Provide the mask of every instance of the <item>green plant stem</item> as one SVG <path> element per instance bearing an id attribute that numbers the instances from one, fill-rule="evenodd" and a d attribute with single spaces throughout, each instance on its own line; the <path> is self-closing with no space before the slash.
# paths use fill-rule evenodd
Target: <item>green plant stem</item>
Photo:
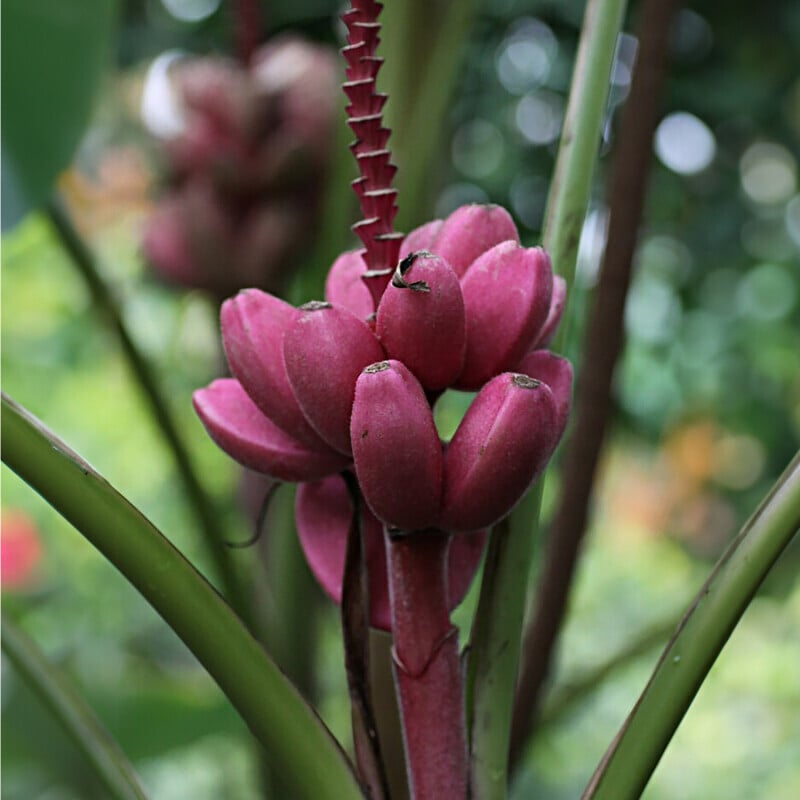
<path id="1" fill-rule="evenodd" d="M 660 115 L 662 89 L 666 73 L 668 42 L 678 0 L 642 0 L 638 7 L 639 54 L 619 126 L 608 194 L 609 219 L 605 252 L 591 301 L 586 307 L 587 318 L 580 359 L 580 376 L 575 393 L 569 437 L 562 447 L 560 497 L 550 524 L 535 594 L 523 640 L 520 672 L 515 698 L 510 747 L 511 770 L 515 769 L 526 741 L 534 734 L 540 696 L 549 676 L 564 623 L 586 533 L 597 468 L 613 411 L 612 383 L 615 368 L 624 345 L 624 310 L 631 279 L 638 233 L 646 198 L 653 137 Z"/>
<path id="2" fill-rule="evenodd" d="M 147 401 L 154 420 L 172 453 L 180 479 L 225 595 L 240 616 L 251 626 L 252 620 L 251 605 L 229 552 L 224 546 L 222 529 L 217 512 L 200 482 L 168 405 L 150 366 L 139 350 L 125 324 L 119 307 L 97 268 L 94 257 L 74 227 L 62 203 L 52 199 L 46 209 L 46 213 L 59 240 L 84 279 L 96 305 L 118 336 L 122 350 Z"/>
<path id="3" fill-rule="evenodd" d="M 554 175 L 549 193 L 543 228 L 543 245 L 550 254 L 555 270 L 566 279 L 568 287 L 573 285 L 579 242 L 588 204 L 604 115 L 607 105 L 609 79 L 617 41 L 626 7 L 626 0 L 588 0 L 586 8 Z M 566 335 L 566 317 L 556 337 L 555 350 L 560 350 Z"/>
<path id="4" fill-rule="evenodd" d="M 633 800 L 641 794 L 679 724 L 724 645 L 772 566 L 800 528 L 800 452 L 784 473 L 719 561 L 698 593 L 663 653 L 648 684 L 605 755 L 583 795 L 584 800 Z"/>
<path id="5" fill-rule="evenodd" d="M 28 683 L 84 755 L 106 788 L 110 800 L 146 800 L 146 795 L 132 765 L 89 706 L 61 670 L 51 663 L 32 640 L 26 635 L 5 612 L 2 616 L 2 650 L 19 675 Z"/>
<path id="6" fill-rule="evenodd" d="M 260 640 L 267 643 L 269 655 L 310 704 L 314 705 L 316 698 L 315 671 L 319 640 L 320 604 L 319 589 L 310 573 L 296 534 L 294 514 L 295 484 L 279 485 L 267 500 L 265 519 L 258 518 L 256 525 L 261 524 L 261 528 L 256 531 L 260 565 L 254 588 L 254 606 L 260 610 Z M 263 752 L 260 758 L 264 793 L 267 798 L 281 798 L 287 796 L 286 789 L 275 773 L 264 761 Z M 262 477 L 266 495 L 267 479 Z"/>
<path id="7" fill-rule="evenodd" d="M 466 49 L 475 7 L 474 0 L 451 2 L 447 0 L 405 0 L 401 3 L 387 3 L 383 13 L 384 33 L 382 51 L 386 56 L 386 62 L 381 74 L 381 84 L 389 96 L 386 108 L 387 122 L 393 133 L 389 146 L 393 149 L 399 169 L 396 182 L 399 190 L 399 211 L 396 223 L 397 230 L 407 231 L 428 219 L 437 183 L 430 178 L 435 172 L 436 158 L 445 140 L 446 118 L 452 93 Z"/>
<path id="8" fill-rule="evenodd" d="M 84 535 L 139 591 L 186 644 L 224 692 L 266 751 L 267 758 L 293 797 L 315 800 L 354 800 L 363 796 L 349 763 L 334 738 L 220 596 L 150 522 L 89 465 L 31 415 L 4 395 L 2 402 L 2 460 Z"/>
<path id="9" fill-rule="evenodd" d="M 495 529 L 490 544 L 468 661 L 467 698 L 470 729 L 471 789 L 474 800 L 500 800 L 506 793 L 510 728 L 533 539 L 537 532 L 541 490 L 541 480 L 512 514 L 507 528 Z M 546 213 L 544 242 L 559 273 L 572 283 L 581 228 L 587 207 L 616 43 L 626 5 L 625 0 L 588 0 L 562 137 Z"/>
<path id="10" fill-rule="evenodd" d="M 318 586 L 311 575 L 297 536 L 294 514 L 295 485 L 283 485 L 278 487 L 269 503 L 269 507 L 259 543 L 263 565 L 263 575 L 257 588 L 259 604 L 263 609 L 263 640 L 268 643 L 271 656 L 309 702 L 313 703 L 316 696 L 315 669 L 320 622 L 321 598 Z M 303 637 L 296 635 L 299 630 L 303 631 Z"/>
<path id="11" fill-rule="evenodd" d="M 471 797 L 477 800 L 499 800 L 506 795 L 508 755 L 513 693 L 518 666 L 520 635 L 522 629 L 531 557 L 530 519 L 537 517 L 541 498 L 542 484 L 541 479 L 522 501 L 530 510 L 531 517 L 517 513 L 495 526 L 488 547 L 478 607 L 473 628 L 467 663 L 466 693 L 467 697 L 467 717 L 470 728 Z"/>

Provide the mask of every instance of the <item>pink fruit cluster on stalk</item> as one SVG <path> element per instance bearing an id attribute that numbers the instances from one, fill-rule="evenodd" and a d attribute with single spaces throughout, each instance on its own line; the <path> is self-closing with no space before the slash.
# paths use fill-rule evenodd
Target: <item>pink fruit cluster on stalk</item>
<path id="1" fill-rule="evenodd" d="M 553 276 L 548 255 L 539 248 L 523 248 L 509 214 L 497 206 L 465 206 L 410 233 L 400 245 L 397 262 L 375 304 L 373 297 L 375 282 L 364 261 L 365 251 L 346 252 L 336 260 L 327 278 L 326 299 L 296 307 L 254 288 L 224 302 L 221 312 L 223 342 L 233 377 L 218 380 L 195 394 L 194 406 L 213 439 L 239 463 L 279 480 L 303 482 L 297 504 L 299 533 L 313 571 L 335 600 L 340 593 L 350 507 L 339 472 L 353 470 L 366 502 L 367 560 L 373 566 L 382 560 L 376 532 L 379 526 L 409 530 L 437 529 L 469 536 L 472 548 L 451 547 L 451 603 L 458 602 L 478 563 L 484 530 L 508 514 L 546 464 L 564 430 L 570 403 L 572 372 L 569 362 L 543 349 L 557 325 L 564 299 L 563 283 Z M 450 443 L 441 442 L 434 423 L 432 405 L 447 387 L 478 392 Z M 373 572 L 373 625 L 388 626 L 388 602 L 384 575 Z"/>
<path id="2" fill-rule="evenodd" d="M 299 536 L 314 574 L 333 599 L 341 598 L 346 543 L 352 512 L 341 471 L 353 471 L 366 503 L 361 519 L 371 586 L 371 622 L 388 628 L 391 616 L 382 529 L 457 534 L 446 554 L 447 587 L 437 589 L 441 607 L 459 602 L 477 568 L 486 529 L 510 512 L 548 461 L 564 429 L 569 408 L 572 376 L 569 362 L 544 350 L 558 324 L 565 300 L 565 282 L 553 275 L 549 257 L 541 248 L 522 248 L 514 222 L 502 207 L 487 205 L 461 206 L 446 219 L 429 222 L 404 237 L 393 230 L 397 192 L 391 185 L 396 170 L 386 147 L 390 133 L 380 117 L 386 97 L 376 91 L 376 77 L 382 61 L 377 55 L 380 4 L 372 0 L 356 0 L 343 16 L 347 29 L 345 94 L 359 176 L 353 183 L 364 217 L 354 228 L 364 248 L 344 253 L 333 264 L 326 280 L 325 299 L 295 308 L 265 292 L 250 288 L 222 304 L 222 337 L 232 376 L 195 393 L 195 409 L 219 447 L 244 465 L 278 480 L 302 482 L 296 503 Z M 450 443 L 442 443 L 434 423 L 433 404 L 447 388 L 478 393 Z M 437 623 L 450 628 L 446 613 Z"/>
<path id="3" fill-rule="evenodd" d="M 170 179 L 168 188 L 146 226 L 142 246 L 146 260 L 168 282 L 213 293 L 220 301 L 244 287 L 255 286 L 275 291 L 282 288 L 292 264 L 307 243 L 306 233 L 316 214 L 335 126 L 338 79 L 337 59 L 334 51 L 292 36 L 279 36 L 255 51 L 247 67 L 223 58 L 196 58 L 173 65 L 175 91 L 182 107 L 183 131 L 164 143 Z"/>

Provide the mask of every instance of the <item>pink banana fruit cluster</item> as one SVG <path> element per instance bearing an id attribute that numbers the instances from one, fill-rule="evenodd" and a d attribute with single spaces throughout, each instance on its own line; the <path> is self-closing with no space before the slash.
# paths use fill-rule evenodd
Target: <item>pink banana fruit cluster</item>
<path id="1" fill-rule="evenodd" d="M 380 527 L 414 530 L 437 529 L 470 537 L 455 536 L 450 555 L 450 604 L 459 603 L 479 562 L 485 530 L 507 515 L 546 465 L 563 432 L 569 412 L 572 372 L 569 362 L 545 349 L 560 319 L 565 293 L 563 280 L 553 276 L 549 256 L 540 248 L 522 248 L 511 216 L 499 206 L 470 205 L 412 231 L 401 244 L 398 263 L 374 307 L 374 276 L 367 275 L 362 251 L 346 252 L 334 262 L 327 280 L 324 302 L 314 301 L 297 308 L 261 290 L 247 289 L 222 304 L 222 338 L 232 377 L 219 379 L 194 394 L 194 406 L 210 435 L 225 452 L 245 466 L 281 481 L 302 482 L 297 498 L 297 518 L 301 541 L 312 569 L 330 595 L 339 600 L 351 506 L 341 471 L 353 470 L 367 504 L 362 515 L 371 570 L 373 624 L 386 629 L 389 617 Z M 446 388 L 478 392 L 450 443 L 442 443 L 434 423 L 433 404 Z"/>

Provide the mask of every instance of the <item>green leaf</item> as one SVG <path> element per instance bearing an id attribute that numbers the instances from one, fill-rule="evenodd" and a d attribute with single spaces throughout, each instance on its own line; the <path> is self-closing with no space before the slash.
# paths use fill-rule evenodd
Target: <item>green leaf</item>
<path id="1" fill-rule="evenodd" d="M 58 173 L 68 165 L 89 118 L 92 101 L 110 57 L 117 14 L 117 0 L 71 0 L 65 3 L 46 0 L 5 0 L 2 9 L 2 167 L 2 226 L 4 230 L 16 224 L 26 212 L 38 206 L 48 195 Z"/>
<path id="2" fill-rule="evenodd" d="M 103 782 L 112 800 L 145 800 L 146 796 L 132 766 L 85 701 L 58 668 L 49 662 L 33 641 L 4 613 L 2 620 L 2 649 L 21 676 L 28 682 L 78 746 Z"/>
<path id="3" fill-rule="evenodd" d="M 2 460 L 71 523 L 132 583 L 187 645 L 229 699 L 264 748 L 265 755 L 293 797 L 320 800 L 354 800 L 364 797 L 347 759 L 332 735 L 219 595 L 150 522 L 87 463 L 29 413 L 4 395 L 2 401 Z"/>
<path id="4" fill-rule="evenodd" d="M 47 215 L 60 242 L 85 281 L 98 310 L 118 337 L 120 346 L 146 400 L 155 422 L 171 451 L 187 498 L 195 515 L 200 533 L 216 569 L 224 595 L 251 630 L 256 628 L 247 590 L 229 551 L 222 544 L 224 531 L 217 510 L 202 485 L 177 424 L 153 369 L 140 351 L 123 318 L 122 312 L 96 263 L 93 255 L 73 224 L 64 203 L 57 197 L 47 205 Z"/>
<path id="5" fill-rule="evenodd" d="M 648 684 L 599 765 L 583 796 L 584 800 L 633 800 L 640 796 L 679 724 L 727 640 L 772 566 L 800 528 L 800 453 L 798 453 L 781 477 L 722 557 L 696 596 L 662 655 Z"/>

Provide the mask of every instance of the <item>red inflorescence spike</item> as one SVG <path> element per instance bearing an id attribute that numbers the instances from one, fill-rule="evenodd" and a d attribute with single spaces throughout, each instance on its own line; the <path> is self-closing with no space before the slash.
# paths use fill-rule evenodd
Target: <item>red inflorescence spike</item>
<path id="1" fill-rule="evenodd" d="M 376 91 L 376 78 L 384 60 L 375 55 L 379 42 L 380 24 L 376 21 L 383 6 L 374 0 L 353 0 L 351 9 L 344 13 L 342 18 L 347 28 L 347 45 L 341 50 L 346 62 L 346 81 L 342 87 L 349 101 L 347 108 L 348 122 L 357 139 L 350 147 L 356 158 L 360 175 L 353 183 L 354 190 L 359 198 L 363 219 L 352 228 L 364 243 L 363 257 L 367 270 L 374 272 L 395 268 L 402 237 L 394 233 L 393 224 L 397 213 L 396 192 L 391 186 L 397 168 L 391 163 L 391 155 L 387 147 L 390 131 L 382 125 L 381 113 L 387 98 Z"/>
<path id="2" fill-rule="evenodd" d="M 391 153 L 387 149 L 359 153 L 357 160 L 362 177 L 366 178 L 368 189 L 373 190 L 389 187 L 397 168 L 390 163 Z"/>
<path id="3" fill-rule="evenodd" d="M 382 189 L 365 192 L 362 198 L 362 202 L 365 212 L 382 220 L 388 220 L 392 223 L 396 212 L 395 202 L 397 194 L 397 189 L 389 188 L 391 189 Z"/>
<path id="4" fill-rule="evenodd" d="M 352 230 L 357 234 L 364 244 L 365 248 L 372 246 L 373 238 L 382 232 L 382 221 L 377 217 L 372 217 L 361 220 L 352 226 Z M 372 269 L 380 269 L 380 267 L 369 267 Z"/>
<path id="5" fill-rule="evenodd" d="M 352 117 L 349 121 L 350 127 L 358 138 L 351 148 L 356 155 L 373 149 L 384 150 L 391 132 L 386 128 L 382 127 L 382 118 L 380 114 L 375 114 L 362 117 Z M 376 148 L 370 145 L 377 145 Z"/>
<path id="6" fill-rule="evenodd" d="M 389 232 L 391 233 L 378 234 L 374 237 L 373 241 L 378 262 L 386 265 L 387 268 L 392 267 L 398 263 L 399 257 L 399 253 L 404 237 L 403 233 Z M 398 211 L 395 207 L 394 214 Z"/>
<path id="7" fill-rule="evenodd" d="M 358 42 L 363 42 L 364 46 L 372 53 L 374 53 L 380 40 L 379 36 L 380 28 L 380 23 L 374 22 L 354 22 L 352 26 L 352 32 L 348 35 L 348 39 L 351 43 Z"/>

